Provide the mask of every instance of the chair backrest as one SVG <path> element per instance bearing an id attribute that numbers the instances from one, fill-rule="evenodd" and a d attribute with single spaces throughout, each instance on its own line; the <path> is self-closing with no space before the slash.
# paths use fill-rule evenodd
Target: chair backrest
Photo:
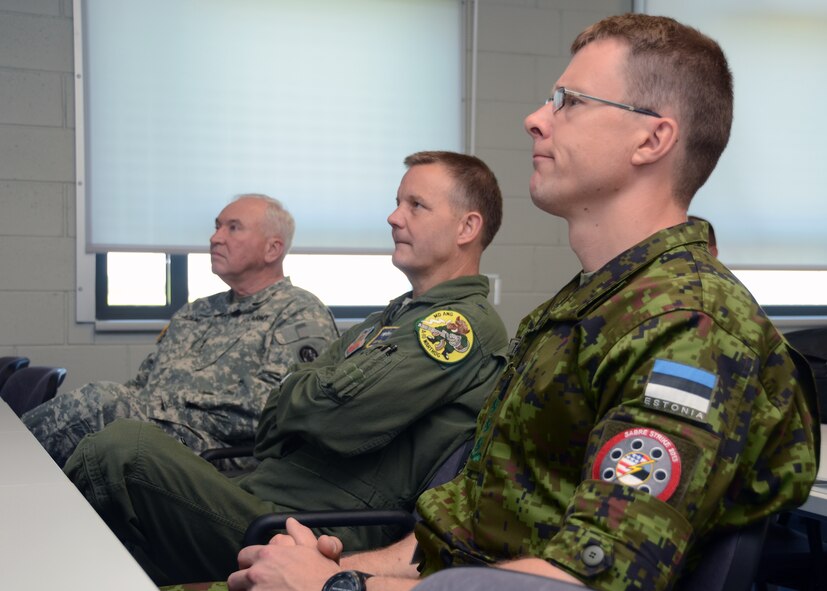
<path id="1" fill-rule="evenodd" d="M 769 521 L 768 517 L 743 528 L 720 534 L 709 540 L 703 541 L 704 551 L 700 561 L 696 568 L 680 578 L 675 588 L 679 591 L 749 591 L 752 587 L 761 559 L 761 553 Z"/>
<path id="2" fill-rule="evenodd" d="M 827 327 L 816 328 L 789 332 L 784 335 L 793 347 L 803 355 L 812 370 L 821 411 L 821 422 L 827 423 Z"/>
<path id="3" fill-rule="evenodd" d="M 244 546 L 259 544 L 266 544 L 276 531 L 284 529 L 287 518 L 294 517 L 307 527 L 329 527 L 391 525 L 399 526 L 403 531 L 412 531 L 419 515 L 403 509 L 393 510 L 367 510 L 317 511 L 307 511 L 287 513 L 273 513 L 260 516 L 252 521 L 246 531 L 243 542 Z M 473 445 L 473 440 L 468 440 L 455 449 L 439 467 L 426 485 L 426 490 L 449 481 L 457 475 L 465 463 Z"/>
<path id="4" fill-rule="evenodd" d="M 39 366 L 30 366 L 18 370 L 10 376 L 0 391 L 0 396 L 18 416 L 22 416 L 25 412 L 54 397 L 59 387 L 65 378 L 67 372 L 65 368 Z"/>
<path id="5" fill-rule="evenodd" d="M 30 361 L 27 357 L 17 356 L 7 356 L 3 357 L 0 357 L 0 391 L 10 375 L 18 370 L 29 365 Z"/>

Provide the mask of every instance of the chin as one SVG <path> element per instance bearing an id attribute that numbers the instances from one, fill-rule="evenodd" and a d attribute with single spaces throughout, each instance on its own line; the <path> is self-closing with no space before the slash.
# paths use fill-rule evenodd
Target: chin
<path id="1" fill-rule="evenodd" d="M 560 217 L 565 213 L 564 202 L 559 195 L 553 194 L 550 190 L 542 191 L 532 188 L 530 192 L 532 203 L 539 209 L 552 215 Z"/>
<path id="2" fill-rule="evenodd" d="M 404 262 L 404 260 L 395 253 L 392 256 L 392 263 L 394 267 L 395 267 L 404 273 L 407 266 Z"/>

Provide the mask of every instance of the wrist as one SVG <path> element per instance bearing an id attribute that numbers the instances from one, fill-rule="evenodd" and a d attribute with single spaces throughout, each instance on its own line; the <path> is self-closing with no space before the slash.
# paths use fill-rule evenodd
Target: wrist
<path id="1" fill-rule="evenodd" d="M 346 570 L 333 574 L 324 584 L 321 591 L 366 591 L 366 580 L 374 575 L 354 570 Z"/>

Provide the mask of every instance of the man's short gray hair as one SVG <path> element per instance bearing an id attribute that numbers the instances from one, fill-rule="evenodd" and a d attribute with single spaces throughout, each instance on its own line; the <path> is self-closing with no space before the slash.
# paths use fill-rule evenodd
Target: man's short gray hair
<path id="1" fill-rule="evenodd" d="M 293 217 L 284 207 L 280 201 L 265 194 L 251 193 L 239 195 L 234 199 L 237 200 L 248 198 L 257 199 L 266 202 L 265 217 L 263 226 L 264 230 L 268 236 L 278 236 L 283 240 L 284 246 L 284 252 L 285 256 L 290 250 L 295 230 L 295 223 Z"/>

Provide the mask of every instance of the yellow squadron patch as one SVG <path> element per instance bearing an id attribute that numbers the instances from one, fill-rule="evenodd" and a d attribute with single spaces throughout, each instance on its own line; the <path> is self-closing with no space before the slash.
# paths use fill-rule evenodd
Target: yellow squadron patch
<path id="1" fill-rule="evenodd" d="M 474 339 L 473 330 L 466 318 L 457 312 L 449 310 L 439 310 L 416 322 L 415 327 L 419 341 L 426 353 L 434 359 L 443 363 L 455 363 L 463 360 L 471 350 Z"/>

